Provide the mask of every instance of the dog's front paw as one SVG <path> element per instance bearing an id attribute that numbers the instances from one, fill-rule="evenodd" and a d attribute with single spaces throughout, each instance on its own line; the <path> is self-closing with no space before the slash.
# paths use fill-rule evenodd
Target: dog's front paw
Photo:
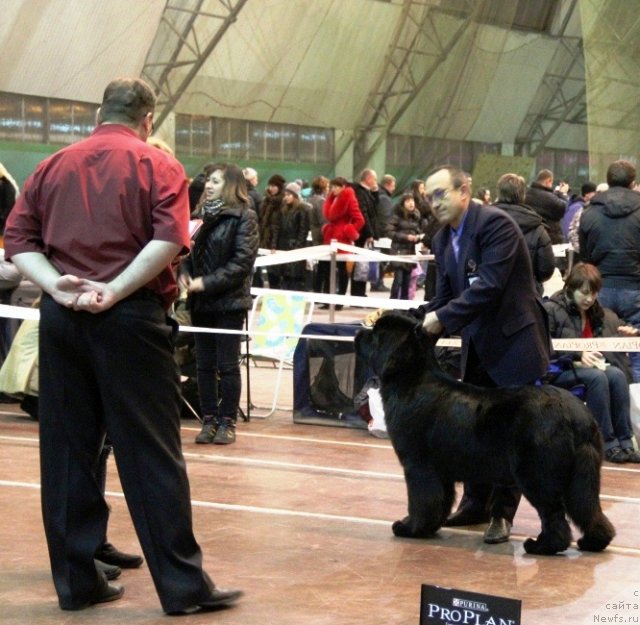
<path id="1" fill-rule="evenodd" d="M 564 550 L 557 546 L 540 539 L 537 540 L 530 538 L 524 541 L 524 549 L 526 553 L 533 555 L 554 555 Z"/>
<path id="2" fill-rule="evenodd" d="M 409 517 L 404 518 L 406 519 L 395 521 L 392 526 L 392 530 L 395 536 L 400 537 L 404 537 L 409 538 L 414 537 L 408 522 Z"/>
<path id="3" fill-rule="evenodd" d="M 420 529 L 416 529 L 412 523 L 410 517 L 406 517 L 402 520 L 399 520 L 393 523 L 392 530 L 395 536 L 407 538 L 426 538 L 432 536 L 435 532 L 435 530 Z"/>

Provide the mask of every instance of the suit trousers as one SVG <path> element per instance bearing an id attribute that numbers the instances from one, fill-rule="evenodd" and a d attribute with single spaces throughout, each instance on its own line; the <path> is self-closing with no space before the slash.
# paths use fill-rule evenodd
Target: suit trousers
<path id="1" fill-rule="evenodd" d="M 180 441 L 180 403 L 178 371 L 172 355 L 175 326 L 170 326 L 160 301 L 143 288 L 103 313 L 74 312 L 59 305 L 46 294 L 41 303 L 40 340 L 40 439 L 42 511 L 55 588 L 62 608 L 80 607 L 90 601 L 106 582 L 94 566 L 93 555 L 105 537 L 108 509 L 95 474 L 106 433 L 111 441 L 126 503 L 164 611 L 179 611 L 210 598 L 214 584 L 202 568 L 202 553 L 193 533 L 189 485 Z"/>
<path id="2" fill-rule="evenodd" d="M 487 512 L 491 518 L 504 518 L 512 524 L 521 498 L 521 491 L 514 485 L 495 485 L 475 482 L 465 481 L 463 496 L 459 505 L 459 509 L 469 508 L 477 511 Z M 479 386 L 493 388 L 497 386 L 480 363 L 473 343 L 470 343 L 464 381 Z"/>

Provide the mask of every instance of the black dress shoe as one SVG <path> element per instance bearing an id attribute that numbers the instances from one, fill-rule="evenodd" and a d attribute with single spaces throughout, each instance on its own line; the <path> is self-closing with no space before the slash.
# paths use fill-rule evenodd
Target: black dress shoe
<path id="1" fill-rule="evenodd" d="M 98 560 L 107 564 L 116 566 L 125 569 L 129 569 L 138 568 L 142 565 L 144 561 L 142 557 L 137 555 L 129 554 L 118 551 L 111 543 L 105 542 L 101 547 L 100 546 L 93 557 Z"/>
<path id="2" fill-rule="evenodd" d="M 100 560 L 94 559 L 94 563 L 97 570 L 103 572 L 108 580 L 112 581 L 116 579 L 121 575 L 122 571 L 120 567 L 113 565 L 108 564 Z"/>
<path id="3" fill-rule="evenodd" d="M 489 513 L 483 510 L 472 507 L 465 507 L 459 509 L 454 513 L 444 522 L 444 526 L 449 527 L 453 527 L 482 524 L 489 522 L 490 518 Z"/>
<path id="4" fill-rule="evenodd" d="M 211 597 L 205 601 L 199 604 L 200 608 L 205 609 L 214 609 L 232 604 L 238 600 L 243 595 L 243 591 L 236 589 L 229 589 L 215 588 L 212 592 Z"/>
<path id="5" fill-rule="evenodd" d="M 512 525 L 510 522 L 503 518 L 492 517 L 490 523 L 483 536 L 483 541 L 488 544 L 496 544 L 508 541 L 510 536 L 510 532 Z"/>
<path id="6" fill-rule="evenodd" d="M 105 603 L 115 601 L 121 598 L 124 593 L 124 586 L 106 583 L 93 597 L 86 602 L 82 604 L 70 606 L 67 606 L 60 604 L 61 609 L 73 611 L 81 610 L 89 607 L 89 606 L 101 603 Z"/>
<path id="7" fill-rule="evenodd" d="M 167 612 L 172 616 L 178 616 L 189 615 L 200 612 L 211 611 L 227 607 L 239 599 L 243 594 L 242 590 L 234 589 L 227 589 L 215 588 L 212 592 L 210 598 L 196 605 L 185 608 L 181 610 Z"/>

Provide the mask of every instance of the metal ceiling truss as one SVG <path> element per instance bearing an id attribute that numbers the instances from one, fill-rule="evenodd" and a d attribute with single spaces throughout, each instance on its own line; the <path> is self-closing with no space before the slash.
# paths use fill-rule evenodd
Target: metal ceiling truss
<path id="1" fill-rule="evenodd" d="M 527 115 L 520 130 L 525 129 L 525 133 L 517 139 L 517 153 L 526 154 L 535 157 L 542 151 L 562 123 L 588 124 L 588 116 L 584 56 L 582 40 L 568 39 L 561 39 L 559 43 L 559 54 L 565 54 L 565 70 L 561 75 L 548 72 L 543 78 L 542 85 L 547 89 L 549 96 L 546 105 L 540 113 Z M 599 77 L 597 85 L 590 90 L 590 101 L 597 100 L 597 96 L 608 89 L 613 83 L 627 83 L 638 87 L 637 72 L 628 68 L 620 74 L 627 76 L 627 80 L 607 77 L 612 74 L 606 70 L 610 63 L 615 62 L 620 58 L 619 52 L 624 49 L 636 38 L 640 17 L 636 16 L 631 28 L 625 21 L 625 33 L 622 37 L 615 31 L 611 23 L 606 31 L 610 33 L 611 38 L 604 54 L 592 62 L 591 74 Z M 633 125 L 633 130 L 638 130 L 636 102 L 630 104 L 618 123 L 606 124 L 598 123 L 599 127 L 616 129 L 625 128 L 625 124 Z M 600 26 L 598 31 L 601 38 L 604 34 L 605 29 Z M 549 67 L 555 67 L 555 57 Z M 591 115 L 595 113 L 591 103 Z M 578 63 L 579 70 L 574 69 Z M 595 55 L 595 49 L 590 54 Z M 604 6 L 601 15 L 605 12 Z"/>
<path id="2" fill-rule="evenodd" d="M 140 75 L 153 86 L 157 97 L 155 124 L 160 126 L 172 110 L 231 25 L 235 22 L 239 13 L 248 0 L 214 0 L 216 6 L 212 8 L 212 0 L 168 0 L 166 5 L 154 40 L 150 48 Z"/>
<path id="3" fill-rule="evenodd" d="M 423 0 L 404 0 L 401 15 L 386 56 L 386 61 L 375 86 L 369 94 L 361 117 L 362 123 L 356 127 L 353 137 L 343 147 L 337 161 L 355 141 L 355 169 L 363 169 L 389 133 L 436 71 L 443 63 L 469 27 L 481 12 L 484 1 L 465 0 L 466 15 L 454 31 L 445 38 L 435 22 L 436 16 L 442 10 Z"/>
<path id="4" fill-rule="evenodd" d="M 547 96 L 542 107 L 534 103 L 539 112 L 531 112 L 526 115 L 516 141 L 518 153 L 534 157 L 540 153 L 561 124 L 567 122 L 578 111 L 577 119 L 584 113 L 586 86 L 584 80 L 584 59 L 581 38 L 558 39 L 558 47 L 549 67 L 553 67 L 556 71 L 547 71 L 541 80 L 540 89 L 545 91 Z M 564 67 L 559 72 L 557 67 Z"/>

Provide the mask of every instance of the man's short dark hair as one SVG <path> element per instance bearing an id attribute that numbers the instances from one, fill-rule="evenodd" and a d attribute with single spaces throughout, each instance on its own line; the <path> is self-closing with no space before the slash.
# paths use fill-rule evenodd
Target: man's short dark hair
<path id="1" fill-rule="evenodd" d="M 523 177 L 513 173 L 508 173 L 501 176 L 497 183 L 498 201 L 513 204 L 519 204 L 524 202 L 526 191 L 526 183 Z"/>
<path id="2" fill-rule="evenodd" d="M 427 179 L 434 175 L 441 170 L 447 170 L 450 174 L 452 186 L 454 190 L 460 189 L 465 184 L 467 184 L 469 188 L 469 192 L 471 192 L 470 176 L 458 167 L 448 164 L 445 164 L 438 166 L 431 171 L 427 177 Z M 415 181 L 419 183 L 423 181 Z"/>
<path id="3" fill-rule="evenodd" d="M 610 165 L 607 171 L 607 182 L 610 187 L 623 187 L 630 188 L 636 177 L 636 169 L 629 161 L 623 160 L 617 160 Z"/>
<path id="4" fill-rule="evenodd" d="M 551 170 L 547 169 L 543 169 L 538 172 L 538 173 L 536 177 L 536 182 L 541 183 L 548 180 L 553 179 L 553 173 Z"/>
<path id="5" fill-rule="evenodd" d="M 581 196 L 585 197 L 584 196 L 589 193 L 595 193 L 596 191 L 596 184 L 590 181 L 587 181 L 582 184 L 581 189 Z"/>
<path id="6" fill-rule="evenodd" d="M 150 112 L 154 111 L 156 99 L 150 85 L 138 78 L 118 78 L 109 83 L 105 89 L 100 109 L 98 123 L 108 122 L 119 123 L 131 126 L 137 124 Z"/>

